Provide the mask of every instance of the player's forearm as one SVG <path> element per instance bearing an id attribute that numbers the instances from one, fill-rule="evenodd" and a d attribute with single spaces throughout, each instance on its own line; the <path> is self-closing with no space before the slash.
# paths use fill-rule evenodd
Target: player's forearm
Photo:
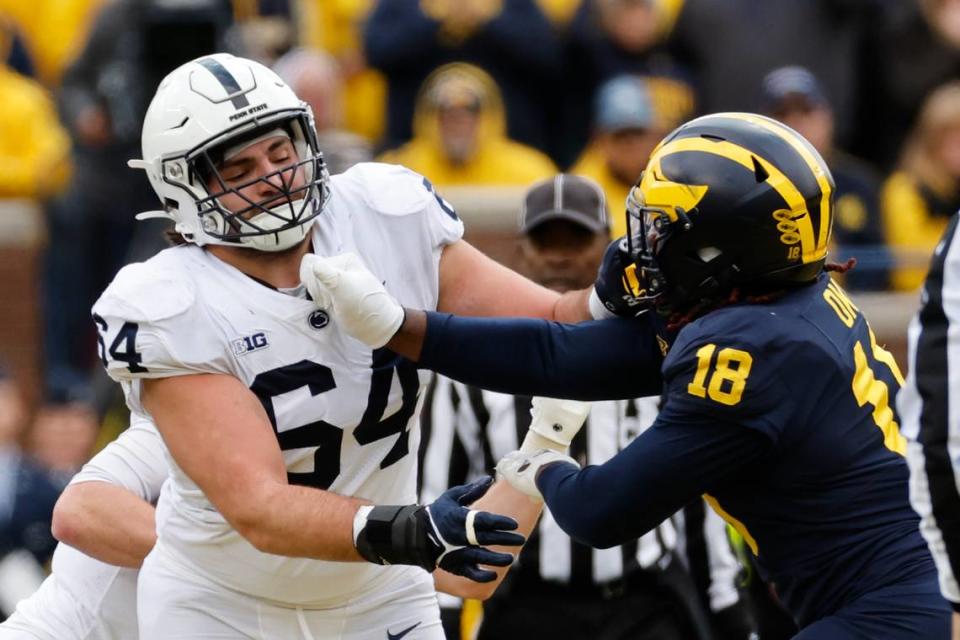
<path id="1" fill-rule="evenodd" d="M 258 550 L 279 555 L 332 560 L 358 560 L 352 538 L 352 518 L 362 501 L 313 488 L 288 484 L 287 470 L 273 429 L 260 401 L 238 378 L 220 374 L 202 374 L 148 380 L 144 382 L 144 402 L 177 464 L 197 485 L 220 514 Z"/>
<path id="2" fill-rule="evenodd" d="M 53 535 L 60 541 L 76 548 L 90 556 L 112 565 L 137 568 L 152 548 L 156 540 L 155 513 L 154 507 L 127 490 L 104 482 L 85 482 L 68 486 L 59 499 L 54 510 L 52 525 Z"/>
<path id="3" fill-rule="evenodd" d="M 593 319 L 590 312 L 589 305 L 589 299 L 592 287 L 589 287 L 585 289 L 566 292 L 559 297 L 554 305 L 552 315 L 549 319 L 557 322 L 566 323 L 576 323 Z"/>
<path id="4" fill-rule="evenodd" d="M 253 493 L 240 492 L 234 504 L 218 506 L 231 525 L 259 551 L 285 556 L 310 558 L 332 561 L 361 561 L 353 542 L 353 519 L 358 507 L 368 503 L 362 500 L 308 487 L 283 484 L 273 484 L 252 489 Z"/>
<path id="5" fill-rule="evenodd" d="M 427 313 L 421 310 L 404 308 L 404 321 L 400 328 L 385 346 L 394 352 L 414 362 L 419 362 L 427 333 Z"/>

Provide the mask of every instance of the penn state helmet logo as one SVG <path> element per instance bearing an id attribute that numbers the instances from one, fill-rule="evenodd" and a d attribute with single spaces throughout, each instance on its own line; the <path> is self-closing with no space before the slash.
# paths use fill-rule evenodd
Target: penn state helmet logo
<path id="1" fill-rule="evenodd" d="M 318 309 L 312 312 L 308 318 L 308 324 L 315 329 L 322 329 L 328 325 L 330 320 L 326 311 Z"/>

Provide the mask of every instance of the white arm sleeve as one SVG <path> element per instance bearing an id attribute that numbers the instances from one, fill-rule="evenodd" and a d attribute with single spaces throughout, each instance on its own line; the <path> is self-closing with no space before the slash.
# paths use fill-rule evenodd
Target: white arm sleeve
<path id="1" fill-rule="evenodd" d="M 166 448 L 159 433 L 151 422 L 144 417 L 134 414 L 131 418 L 131 425 L 121 435 L 97 454 L 75 475 L 70 484 L 94 481 L 106 482 L 126 489 L 148 502 L 155 503 L 159 496 L 161 487 L 169 472 L 166 456 Z"/>

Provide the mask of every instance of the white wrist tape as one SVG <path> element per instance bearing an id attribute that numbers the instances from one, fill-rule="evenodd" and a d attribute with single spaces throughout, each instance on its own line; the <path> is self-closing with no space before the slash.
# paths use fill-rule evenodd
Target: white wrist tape
<path id="1" fill-rule="evenodd" d="M 579 469 L 580 465 L 573 459 L 568 456 L 553 450 L 540 450 L 533 453 L 518 451 L 508 453 L 498 463 L 496 469 L 498 478 L 506 481 L 515 489 L 536 500 L 542 501 L 543 497 L 536 485 L 536 478 L 539 471 L 542 467 L 550 464 L 560 462 L 572 464 Z"/>
<path id="2" fill-rule="evenodd" d="M 360 533 L 366 525 L 368 516 L 375 506 L 371 505 L 366 505 L 358 508 L 353 520 L 352 533 L 354 545 L 356 546 L 358 537 Z"/>
<path id="3" fill-rule="evenodd" d="M 571 400 L 535 397 L 532 402 L 531 414 L 533 419 L 520 450 L 526 452 L 531 452 L 546 448 L 563 453 L 569 448 L 570 443 L 584 424 L 591 407 L 590 403 Z"/>
<path id="4" fill-rule="evenodd" d="M 596 320 L 602 320 L 616 317 L 616 315 L 606 307 L 600 299 L 597 293 L 596 288 L 592 288 L 589 296 L 588 303 L 589 311 L 592 318 Z"/>

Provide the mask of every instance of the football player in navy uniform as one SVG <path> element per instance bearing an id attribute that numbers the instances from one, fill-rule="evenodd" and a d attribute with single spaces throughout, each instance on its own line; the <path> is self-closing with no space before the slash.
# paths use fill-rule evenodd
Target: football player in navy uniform
<path id="1" fill-rule="evenodd" d="M 545 501 L 560 526 L 575 538 L 600 548 L 612 546 L 642 535 L 671 512 L 702 494 L 741 534 L 800 627 L 801 639 L 873 638 L 930 640 L 949 637 L 950 609 L 939 593 L 935 568 L 908 500 L 908 473 L 894 400 L 903 378 L 892 356 L 879 343 L 863 315 L 827 272 L 847 267 L 826 264 L 832 217 L 833 180 L 822 158 L 802 136 L 774 120 L 750 114 L 707 115 L 679 127 L 660 143 L 630 197 L 627 247 L 609 249 L 599 289 L 608 306 L 642 312 L 639 317 L 567 325 L 536 320 L 473 319 L 402 309 L 376 280 L 343 257 L 308 259 L 300 273 L 315 299 L 355 335 L 389 339 L 388 348 L 455 379 L 500 391 L 599 400 L 663 393 L 665 401 L 655 424 L 609 462 L 580 469 L 573 460 L 554 452 L 508 454 L 498 465 L 499 474 L 517 488 Z"/>

